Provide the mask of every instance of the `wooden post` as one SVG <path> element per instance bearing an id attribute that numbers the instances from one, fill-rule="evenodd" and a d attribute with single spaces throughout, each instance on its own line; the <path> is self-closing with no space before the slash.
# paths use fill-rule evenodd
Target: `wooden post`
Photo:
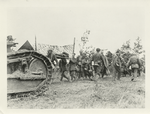
<path id="1" fill-rule="evenodd" d="M 74 55 L 75 47 L 75 39 L 74 37 L 73 49 L 73 53 Z"/>
<path id="2" fill-rule="evenodd" d="M 36 36 L 35 37 L 35 51 L 37 51 L 37 47 Z"/>

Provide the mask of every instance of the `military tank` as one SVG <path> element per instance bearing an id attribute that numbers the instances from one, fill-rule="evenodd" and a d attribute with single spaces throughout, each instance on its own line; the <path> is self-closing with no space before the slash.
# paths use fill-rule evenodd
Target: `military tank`
<path id="1" fill-rule="evenodd" d="M 14 51 L 13 52 L 12 47 L 16 46 L 17 43 L 13 42 L 15 41 L 10 40 L 12 36 L 8 36 L 7 39 L 7 97 L 8 99 L 12 98 L 21 97 L 26 97 L 31 94 L 35 94 L 37 95 L 43 93 L 46 89 L 46 82 L 51 79 L 52 73 L 52 65 L 48 58 L 45 56 L 33 50 L 23 49 L 19 49 L 18 51 Z"/>

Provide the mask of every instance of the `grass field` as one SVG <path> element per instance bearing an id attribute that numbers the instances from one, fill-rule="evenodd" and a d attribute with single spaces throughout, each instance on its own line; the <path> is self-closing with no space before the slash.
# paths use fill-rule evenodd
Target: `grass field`
<path id="1" fill-rule="evenodd" d="M 11 99 L 7 101 L 7 107 L 12 109 L 53 109 L 57 108 L 62 109 L 62 108 L 66 109 L 70 109 L 89 108 L 87 109 L 95 108 L 99 109 L 100 108 L 144 108 L 145 106 L 145 75 L 143 74 L 142 76 L 137 78 L 138 79 L 134 82 L 130 82 L 130 77 L 123 77 L 122 76 L 121 81 L 112 81 L 112 77 L 107 77 L 107 75 L 104 79 L 100 78 L 97 82 L 93 81 L 89 81 L 88 79 L 80 80 L 74 82 L 62 81 L 64 82 L 55 81 L 55 79 L 51 85 L 49 85 L 49 90 L 47 91 L 42 95 L 37 97 L 33 97 L 33 96 L 25 98 Z"/>

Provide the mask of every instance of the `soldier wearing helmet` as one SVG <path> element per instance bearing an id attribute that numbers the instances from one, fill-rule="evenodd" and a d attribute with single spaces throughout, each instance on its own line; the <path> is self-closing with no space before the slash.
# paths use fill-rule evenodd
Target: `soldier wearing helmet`
<path id="1" fill-rule="evenodd" d="M 79 78 L 78 76 L 79 80 L 82 76 L 83 79 L 84 75 L 83 68 L 83 63 L 82 63 L 84 56 L 84 54 L 82 50 L 80 50 L 80 54 L 81 55 L 77 56 L 77 63 L 79 70 Z"/>
<path id="2" fill-rule="evenodd" d="M 61 77 L 60 81 L 64 80 L 62 79 L 65 78 L 69 81 L 72 81 L 68 78 L 70 77 L 67 77 L 68 72 L 68 68 L 67 64 L 68 66 L 67 59 L 66 58 L 68 54 L 65 52 L 63 52 L 62 55 L 62 57 L 60 61 L 59 60 L 59 65 L 61 69 Z"/>
<path id="3" fill-rule="evenodd" d="M 54 54 L 52 49 L 49 49 L 47 55 L 47 56 L 50 60 L 52 63 L 53 68 L 54 66 L 58 67 L 58 61 L 55 54 Z M 56 62 L 56 63 L 55 64 L 55 62 Z"/>
<path id="4" fill-rule="evenodd" d="M 114 81 L 115 81 L 117 77 L 117 80 L 120 80 L 121 76 L 121 75 L 122 61 L 124 65 L 125 63 L 125 62 L 121 56 L 121 51 L 119 49 L 116 51 L 116 54 L 113 58 L 112 63 L 113 69 L 113 73 Z"/>
<path id="5" fill-rule="evenodd" d="M 100 67 L 103 60 L 102 56 L 100 52 L 100 48 L 97 48 L 96 51 L 96 53 L 92 56 L 91 61 L 92 62 L 93 60 L 94 64 L 93 65 L 94 69 L 94 73 L 93 73 L 95 78 L 98 78 L 97 75 L 100 75 Z"/>

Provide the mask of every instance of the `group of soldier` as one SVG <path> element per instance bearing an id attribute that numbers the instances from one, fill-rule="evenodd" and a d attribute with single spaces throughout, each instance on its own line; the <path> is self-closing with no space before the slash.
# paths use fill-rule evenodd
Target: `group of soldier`
<path id="1" fill-rule="evenodd" d="M 81 79 L 87 78 L 91 80 L 96 80 L 101 76 L 103 79 L 104 75 L 108 75 L 112 74 L 113 78 L 113 80 L 120 80 L 122 72 L 125 71 L 131 71 L 131 73 L 129 73 L 131 76 L 131 81 L 134 81 L 137 76 L 140 75 L 140 71 L 142 66 L 138 56 L 134 53 L 135 54 L 132 54 L 131 58 L 129 58 L 128 62 L 125 62 L 121 55 L 119 50 L 116 51 L 115 55 L 114 55 L 111 63 L 109 63 L 106 56 L 104 56 L 100 48 L 97 48 L 95 53 L 93 54 L 87 54 L 82 51 L 80 51 L 80 55 L 75 58 L 75 52 L 69 60 L 65 57 L 66 55 L 66 53 L 64 52 L 62 53 L 63 57 L 58 61 L 57 57 L 56 56 L 53 52 L 53 50 L 48 50 L 48 52 L 47 56 L 50 60 L 52 64 L 53 68 L 59 69 L 61 73 L 61 76 L 60 81 L 62 81 L 64 77 L 65 78 L 69 81 L 71 82 L 76 80 Z M 67 75 L 68 72 L 70 76 L 70 79 Z M 113 69 L 111 73 L 110 70 L 111 67 Z"/>
<path id="2" fill-rule="evenodd" d="M 135 81 L 138 76 L 141 76 L 141 72 L 142 72 L 144 66 L 142 64 L 141 60 L 139 58 L 138 54 L 134 52 L 132 53 L 130 58 L 129 58 L 127 62 L 126 62 L 122 56 L 121 55 L 120 50 L 117 50 L 116 54 L 113 58 L 112 62 L 113 74 L 114 80 L 117 78 L 119 81 L 121 77 L 122 72 L 123 73 L 125 73 L 125 75 L 128 74 L 131 76 L 131 81 Z"/>

